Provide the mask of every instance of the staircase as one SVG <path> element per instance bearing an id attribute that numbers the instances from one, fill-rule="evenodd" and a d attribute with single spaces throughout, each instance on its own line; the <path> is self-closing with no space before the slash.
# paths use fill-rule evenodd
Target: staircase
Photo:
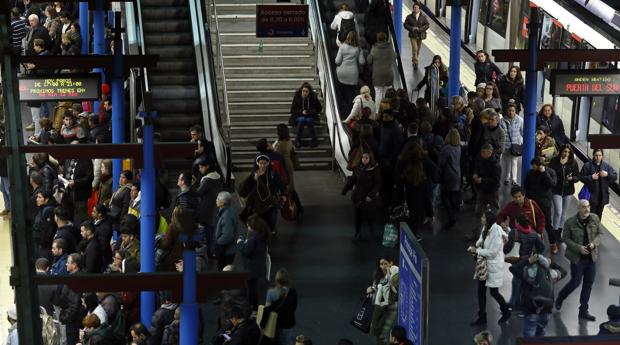
<path id="1" fill-rule="evenodd" d="M 189 128 L 193 125 L 199 124 L 204 127 L 198 85 L 197 72 L 191 27 L 189 6 L 187 0 L 141 0 L 141 8 L 145 49 L 147 54 L 156 54 L 161 56 L 156 68 L 148 69 L 149 85 L 152 92 L 153 105 L 158 114 L 155 120 L 155 131 L 161 134 L 162 142 L 189 142 Z M 180 172 L 190 170 L 192 161 L 186 160 L 166 160 L 165 166 L 169 173 L 170 187 L 174 187 L 174 183 Z"/>
<path id="2" fill-rule="evenodd" d="M 267 138 L 270 143 L 276 140 L 276 126 L 281 123 L 288 123 L 293 95 L 303 82 L 309 82 L 322 99 L 315 63 L 314 49 L 311 38 L 274 38 L 262 39 L 262 50 L 260 47 L 261 39 L 255 37 L 255 28 L 256 0 L 214 0 L 216 4 L 224 65 L 231 123 L 231 139 L 232 161 L 237 170 L 251 170 L 256 153 L 255 142 L 261 138 Z M 331 150 L 329 134 L 325 125 L 325 117 L 321 114 L 321 124 L 315 127 L 319 146 L 315 148 L 309 148 L 309 138 L 301 141 L 306 145 L 297 150 L 299 154 L 301 170 L 327 169 L 331 168 Z M 217 49 L 214 18 L 211 23 L 216 61 L 219 65 Z M 295 137 L 294 131 L 291 127 L 291 138 Z M 218 79 L 218 86 L 222 85 Z M 276 1 L 263 1 L 267 3 Z"/>

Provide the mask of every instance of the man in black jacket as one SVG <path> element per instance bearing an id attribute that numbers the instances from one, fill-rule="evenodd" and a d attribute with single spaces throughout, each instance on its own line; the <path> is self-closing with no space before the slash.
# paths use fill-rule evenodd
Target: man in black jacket
<path id="1" fill-rule="evenodd" d="M 33 225 L 33 229 L 37 253 L 37 256 L 51 259 L 51 247 L 57 228 L 54 215 L 54 210 L 57 205 L 55 201 L 52 197 L 51 192 L 47 190 L 39 190 L 36 195 L 36 201 L 38 209 Z"/>
<path id="2" fill-rule="evenodd" d="M 254 320 L 249 319 L 247 314 L 240 306 L 233 306 L 230 313 L 230 320 L 233 326 L 233 327 L 230 331 L 230 340 L 225 344 L 230 345 L 245 345 L 258 344 L 261 337 L 261 330 Z"/>
<path id="3" fill-rule="evenodd" d="M 106 265 L 112 261 L 112 251 L 110 243 L 113 233 L 112 224 L 111 220 L 107 216 L 107 209 L 105 205 L 99 204 L 93 208 L 92 214 L 93 222 L 95 230 L 96 237 L 100 243 L 102 250 L 103 260 Z"/>
<path id="4" fill-rule="evenodd" d="M 179 206 L 188 209 L 195 210 L 197 206 L 197 202 L 196 198 L 192 194 L 190 188 L 192 184 L 192 174 L 189 172 L 184 172 L 179 175 L 178 179 L 177 184 L 180 190 L 175 200 L 175 208 Z"/>
<path id="5" fill-rule="evenodd" d="M 57 230 L 54 236 L 54 240 L 61 238 L 65 240 L 67 244 L 66 252 L 71 253 L 75 252 L 76 246 L 78 242 L 79 236 L 79 231 L 73 223 L 69 221 L 69 214 L 67 210 L 61 206 L 57 206 L 54 210 L 54 218 L 57 226 Z"/>
<path id="6" fill-rule="evenodd" d="M 93 169 L 93 164 L 91 159 L 71 159 L 64 162 L 64 177 L 68 182 L 67 189 L 73 209 L 73 213 L 72 214 L 74 223 L 79 224 L 88 218 L 87 209 L 87 201 L 90 197 L 92 192 L 92 182 L 94 178 Z M 72 144 L 79 144 L 75 140 Z"/>
<path id="7" fill-rule="evenodd" d="M 79 343 L 79 332 L 84 312 L 81 302 L 81 294 L 71 290 L 68 285 L 64 285 L 61 290 L 54 298 L 54 305 L 59 306 L 60 310 L 59 321 L 66 326 L 66 334 L 67 344 L 75 344 Z M 82 255 L 75 253 L 68 255 L 66 267 L 70 275 L 79 274 L 82 267 Z"/>
<path id="8" fill-rule="evenodd" d="M 526 197 L 535 201 L 545 215 L 551 215 L 552 195 L 552 190 L 555 186 L 557 181 L 557 175 L 554 169 L 546 168 L 541 157 L 535 157 L 531 162 L 531 170 L 527 172 L 525 183 Z M 556 254 L 558 251 L 555 234 L 551 221 L 545 221 L 545 228 L 549 237 L 550 247 L 552 254 Z"/>
<path id="9" fill-rule="evenodd" d="M 475 206 L 476 226 L 472 231 L 472 233 L 468 240 L 476 240 L 479 236 L 480 227 L 479 220 L 486 209 L 490 208 L 493 212 L 497 212 L 499 208 L 499 195 L 498 191 L 500 186 L 501 172 L 501 168 L 494 156 L 493 151 L 493 146 L 488 143 L 482 145 L 479 157 L 477 159 L 473 171 L 473 175 L 472 179 L 474 188 L 476 192 L 476 204 Z"/>
<path id="10" fill-rule="evenodd" d="M 100 244 L 97 238 L 95 238 L 95 228 L 93 222 L 88 220 L 81 224 L 80 232 L 82 239 L 79 246 L 83 256 L 84 264 L 84 272 L 89 273 L 102 273 L 103 269 L 103 252 Z"/>
<path id="11" fill-rule="evenodd" d="M 202 235 L 202 239 L 206 241 L 210 245 L 213 240 L 213 232 L 215 225 L 217 213 L 216 199 L 218 194 L 223 188 L 223 179 L 218 172 L 211 168 L 213 165 L 208 157 L 200 160 L 198 164 L 200 176 L 200 180 L 195 183 L 192 187 L 192 195 L 200 199 L 197 210 L 197 215 L 199 226 L 199 230 Z"/>

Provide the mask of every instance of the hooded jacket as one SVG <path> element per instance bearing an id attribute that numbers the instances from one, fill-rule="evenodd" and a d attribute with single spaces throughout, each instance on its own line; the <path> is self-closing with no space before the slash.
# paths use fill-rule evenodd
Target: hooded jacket
<path id="1" fill-rule="evenodd" d="M 342 191 L 344 195 L 348 190 L 353 189 L 351 200 L 356 208 L 372 210 L 376 209 L 377 205 L 376 201 L 379 196 L 379 192 L 381 188 L 381 179 L 380 170 L 377 164 L 371 161 L 366 167 L 362 163 L 355 169 L 353 174 L 348 179 Z M 370 203 L 365 200 L 368 195 L 372 200 Z"/>
<path id="2" fill-rule="evenodd" d="M 199 199 L 198 210 L 198 221 L 201 226 L 212 226 L 214 225 L 217 212 L 216 202 L 217 196 L 223 189 L 223 179 L 218 172 L 214 171 L 208 173 L 200 179 L 200 184 L 192 186 L 192 194 Z"/>
<path id="3" fill-rule="evenodd" d="M 531 226 L 524 227 L 519 224 L 516 224 L 515 228 L 512 229 L 508 235 L 508 242 L 504 246 L 504 253 L 509 253 L 512 249 L 515 242 L 520 242 L 519 255 L 522 259 L 530 256 L 533 252 L 538 253 L 543 253 L 545 246 L 537 233 L 533 231 Z"/>

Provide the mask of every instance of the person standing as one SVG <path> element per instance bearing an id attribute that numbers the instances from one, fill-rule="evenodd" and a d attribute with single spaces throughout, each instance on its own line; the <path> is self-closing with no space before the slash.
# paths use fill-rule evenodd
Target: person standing
<path id="1" fill-rule="evenodd" d="M 291 142 L 289 129 L 286 124 L 280 123 L 277 127 L 277 133 L 278 139 L 273 144 L 273 150 L 278 153 L 284 158 L 287 173 L 288 171 L 288 184 L 286 187 L 286 192 L 294 201 L 298 208 L 298 221 L 301 221 L 303 216 L 304 210 L 294 184 L 294 173 L 296 168 L 298 169 L 300 165 L 298 155 L 292 142 Z"/>
<path id="2" fill-rule="evenodd" d="M 445 87 L 447 86 L 449 77 L 447 66 L 442 61 L 441 55 L 434 55 L 432 62 L 429 66 L 425 67 L 425 76 L 421 80 L 416 87 L 416 91 L 418 91 L 424 86 L 426 86 L 424 97 L 430 105 L 430 109 L 433 114 L 436 114 L 442 108 L 437 106 L 438 99 L 445 97 Z"/>
<path id="3" fill-rule="evenodd" d="M 552 195 L 552 189 L 556 184 L 557 178 L 555 170 L 546 168 L 541 157 L 536 157 L 531 160 L 531 170 L 526 173 L 525 184 L 526 196 L 536 202 L 545 215 L 551 215 Z M 545 223 L 545 228 L 549 237 L 550 247 L 552 254 L 557 254 L 558 250 L 556 243 L 555 233 L 550 221 L 546 220 Z"/>
<path id="4" fill-rule="evenodd" d="M 574 156 L 571 146 L 568 144 L 561 146 L 560 155 L 553 158 L 549 166 L 551 169 L 555 170 L 557 177 L 557 182 L 552 191 L 553 195 L 553 212 L 552 225 L 556 232 L 556 239 L 560 240 L 563 226 L 565 222 L 569 203 L 572 201 L 575 190 L 574 184 L 579 180 L 579 168 Z"/>
<path id="5" fill-rule="evenodd" d="M 566 244 L 566 249 L 565 256 L 571 263 L 571 275 L 570 280 L 559 293 L 555 305 L 556 309 L 560 310 L 563 302 L 579 285 L 583 279 L 583 283 L 580 296 L 579 318 L 589 321 L 596 321 L 595 317 L 588 312 L 588 304 L 596 272 L 596 263 L 599 252 L 598 248 L 601 242 L 602 237 L 601 224 L 599 216 L 591 212 L 590 203 L 586 200 L 580 200 L 579 205 L 578 214 L 568 219 L 564 226 L 563 239 Z"/>
<path id="6" fill-rule="evenodd" d="M 18 316 L 17 315 L 16 305 L 14 303 L 8 307 L 7 312 L 7 319 L 11 327 L 8 330 L 8 336 L 6 344 L 9 345 L 18 345 L 19 341 L 17 325 Z"/>
<path id="7" fill-rule="evenodd" d="M 493 148 L 494 158 L 499 162 L 504 151 L 504 147 L 506 139 L 506 134 L 504 130 L 499 125 L 499 115 L 496 111 L 487 108 L 483 112 L 488 112 L 488 122 L 483 131 L 483 143 L 487 143 L 491 144 Z"/>
<path id="8" fill-rule="evenodd" d="M 393 83 L 394 50 L 388 40 L 387 34 L 384 32 L 379 32 L 376 36 L 377 42 L 373 45 L 367 58 L 367 64 L 372 67 L 372 80 L 375 91 L 375 99 L 381 101 L 387 89 L 392 87 Z"/>
<path id="9" fill-rule="evenodd" d="M 506 115 L 502 120 L 500 124 L 501 128 L 506 132 L 507 140 L 505 140 L 504 149 L 504 153 L 501 160 L 504 185 L 508 185 L 510 183 L 517 184 L 518 179 L 519 167 L 518 162 L 521 155 L 521 147 L 523 143 L 523 127 L 524 123 L 522 118 L 517 115 L 516 105 L 510 103 L 506 108 Z"/>
<path id="10" fill-rule="evenodd" d="M 612 166 L 606 162 L 603 161 L 604 153 L 602 149 L 593 149 L 593 158 L 583 166 L 580 173 L 581 179 L 580 179 L 588 189 L 590 196 L 589 200 L 591 207 L 593 213 L 597 215 L 599 219 L 602 219 L 603 210 L 605 205 L 609 203 L 609 188 L 610 184 L 616 181 L 618 176 Z"/>
<path id="11" fill-rule="evenodd" d="M 81 294 L 71 290 L 68 285 L 63 285 L 58 294 L 54 298 L 54 304 L 60 308 L 59 320 L 61 324 L 65 325 L 67 344 L 75 344 L 79 343 L 79 330 L 84 312 L 81 302 Z M 67 270 L 70 275 L 78 275 L 82 268 L 82 264 L 83 260 L 81 254 L 74 253 L 69 255 L 66 264 Z"/>
<path id="12" fill-rule="evenodd" d="M 474 85 L 478 85 L 482 83 L 496 82 L 497 80 L 502 74 L 500 70 L 494 63 L 490 61 L 488 53 L 483 50 L 480 50 L 476 52 L 475 73 L 476 77 Z"/>
<path id="13" fill-rule="evenodd" d="M 524 80 L 518 66 L 511 66 L 509 69 L 507 74 L 499 78 L 497 84 L 501 98 L 503 111 L 506 111 L 507 107 L 511 104 L 515 105 L 517 114 L 521 111 L 524 97 Z"/>
<path id="14" fill-rule="evenodd" d="M 495 213 L 499 208 L 499 189 L 501 173 L 501 168 L 494 156 L 493 151 L 493 147 L 487 143 L 482 146 L 479 156 L 474 167 L 472 180 L 473 180 L 473 187 L 476 191 L 476 195 L 475 214 L 478 220 L 482 217 L 484 211 L 489 207 Z M 467 239 L 473 241 L 479 238 L 480 227 L 476 226 L 472 231 L 471 236 Z"/>
<path id="15" fill-rule="evenodd" d="M 232 201 L 231 193 L 223 191 L 217 195 L 216 204 L 219 210 L 217 214 L 215 232 L 213 253 L 218 256 L 218 270 L 222 270 L 227 265 L 232 263 L 237 248 L 235 242 L 239 234 L 238 216 L 235 208 L 231 205 Z"/>
<path id="16" fill-rule="evenodd" d="M 461 166 L 460 162 L 461 154 L 461 148 L 460 144 L 461 140 L 458 129 L 452 128 L 448 133 L 444 145 L 441 150 L 439 157 L 439 165 L 441 182 L 441 196 L 443 205 L 445 206 L 448 217 L 448 221 L 445 225 L 446 228 L 452 228 L 456 223 L 456 213 L 458 210 L 458 201 L 461 183 Z"/>
<path id="17" fill-rule="evenodd" d="M 360 69 L 365 63 L 365 58 L 363 53 L 359 46 L 358 34 L 352 30 L 346 37 L 346 39 L 339 48 L 335 61 L 337 78 L 339 82 L 341 90 L 341 97 L 340 102 L 341 110 L 341 114 L 348 114 L 351 110 L 353 99 L 355 98 L 358 88 Z"/>
<path id="18" fill-rule="evenodd" d="M 568 143 L 569 140 L 566 136 L 564 126 L 562 121 L 559 116 L 555 114 L 553 106 L 550 104 L 544 104 L 541 109 L 537 115 L 536 122 L 536 128 L 539 128 L 541 126 L 545 126 L 549 129 L 550 133 L 554 140 L 557 145 L 562 145 Z"/>
<path id="19" fill-rule="evenodd" d="M 419 58 L 422 42 L 427 36 L 426 32 L 430 26 L 427 18 L 421 11 L 421 6 L 418 2 L 414 2 L 413 7 L 413 12 L 405 18 L 404 28 L 408 31 L 412 49 L 412 60 L 413 68 L 417 69 L 419 62 Z"/>

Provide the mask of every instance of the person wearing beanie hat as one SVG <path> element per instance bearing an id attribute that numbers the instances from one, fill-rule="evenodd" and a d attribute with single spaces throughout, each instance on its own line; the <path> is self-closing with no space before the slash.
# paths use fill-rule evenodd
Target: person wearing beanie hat
<path id="1" fill-rule="evenodd" d="M 140 241 L 138 237 L 139 229 L 139 221 L 134 215 L 129 214 L 125 215 L 120 224 L 121 240 L 121 244 L 120 249 L 125 251 L 127 255 L 133 257 L 140 263 Z"/>
<path id="2" fill-rule="evenodd" d="M 492 345 L 493 337 L 491 333 L 487 330 L 485 330 L 475 335 L 473 339 L 475 344 L 478 345 Z"/>
<path id="3" fill-rule="evenodd" d="M 9 332 L 7 341 L 6 345 L 15 345 L 19 344 L 18 336 L 17 323 L 18 317 L 15 304 L 13 304 L 8 307 L 7 312 L 7 317 L 8 321 L 11 325 L 8 331 Z"/>
<path id="4" fill-rule="evenodd" d="M 620 306 L 610 305 L 607 309 L 607 313 L 609 321 L 605 322 L 600 325 L 600 329 L 598 334 L 620 334 Z"/>

